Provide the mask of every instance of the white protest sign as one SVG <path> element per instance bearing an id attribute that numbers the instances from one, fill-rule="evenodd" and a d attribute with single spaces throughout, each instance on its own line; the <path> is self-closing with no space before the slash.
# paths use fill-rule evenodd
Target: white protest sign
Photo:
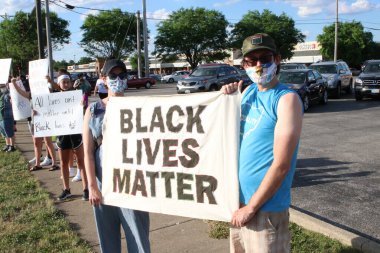
<path id="1" fill-rule="evenodd" d="M 104 128 L 102 145 L 103 155 L 102 193 L 105 204 L 146 211 L 204 219 L 230 221 L 234 211 L 238 209 L 239 201 L 239 195 L 237 171 L 240 111 L 240 94 L 226 95 L 216 92 L 212 93 L 191 94 L 184 96 L 161 96 L 112 98 L 108 101 L 104 123 Z"/>
<path id="2" fill-rule="evenodd" d="M 49 66 L 48 59 L 39 59 L 41 60 L 30 61 L 29 64 L 29 82 L 32 95 L 32 97 L 35 95 L 41 94 L 45 94 L 50 92 L 48 87 L 48 83 L 46 77 L 48 74 L 48 68 Z"/>
<path id="3" fill-rule="evenodd" d="M 57 136 L 82 133 L 83 119 L 83 106 L 81 105 L 82 93 L 79 89 L 74 91 L 69 91 L 54 93 L 42 94 L 32 97 L 33 105 L 33 109 L 38 113 L 34 115 L 34 137 Z"/>
<path id="4" fill-rule="evenodd" d="M 12 59 L 8 58 L 9 59 L 0 59 L 0 84 L 4 84 L 8 83 L 8 81 L 10 69 Z"/>
<path id="5" fill-rule="evenodd" d="M 14 120 L 18 120 L 25 119 L 29 117 L 31 117 L 31 107 L 29 99 L 26 98 L 20 95 L 14 87 L 13 85 L 9 85 L 10 89 L 10 93 L 12 100 L 12 108 L 14 119 Z M 21 81 L 17 81 L 16 83 L 21 89 L 25 90 L 25 89 Z"/>

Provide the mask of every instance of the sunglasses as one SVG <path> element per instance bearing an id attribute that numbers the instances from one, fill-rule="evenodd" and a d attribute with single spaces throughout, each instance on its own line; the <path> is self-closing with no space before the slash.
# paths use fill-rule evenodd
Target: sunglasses
<path id="1" fill-rule="evenodd" d="M 128 78 L 127 77 L 127 73 L 125 72 L 124 72 L 117 74 L 111 73 L 110 72 L 108 76 L 110 80 L 116 80 L 118 76 L 121 80 Z"/>
<path id="2" fill-rule="evenodd" d="M 272 62 L 273 60 L 273 54 L 268 54 L 258 57 L 250 57 L 249 60 L 242 59 L 242 65 L 250 67 L 257 66 L 257 62 L 260 61 L 261 64 L 267 64 Z"/>

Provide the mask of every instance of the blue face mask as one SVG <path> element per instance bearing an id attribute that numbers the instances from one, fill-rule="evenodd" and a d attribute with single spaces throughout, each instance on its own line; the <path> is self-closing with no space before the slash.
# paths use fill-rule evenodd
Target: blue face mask
<path id="1" fill-rule="evenodd" d="M 115 79 L 110 79 L 108 76 L 107 78 L 107 83 L 108 87 L 111 91 L 113 93 L 123 93 L 127 87 L 127 80 L 125 79 L 121 79 L 118 77 Z"/>

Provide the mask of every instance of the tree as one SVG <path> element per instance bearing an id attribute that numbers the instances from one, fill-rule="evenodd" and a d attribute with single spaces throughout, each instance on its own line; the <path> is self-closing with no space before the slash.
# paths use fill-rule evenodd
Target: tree
<path id="1" fill-rule="evenodd" d="M 370 55 L 372 51 L 373 43 L 373 36 L 371 32 L 365 32 L 363 27 L 360 22 L 352 21 L 354 22 L 346 22 L 338 24 L 338 45 L 337 58 L 346 61 L 349 66 L 357 66 L 361 64 L 364 60 L 371 58 Z M 323 33 L 317 36 L 317 39 L 320 44 L 321 48 L 321 52 L 324 59 L 334 60 L 335 24 L 323 27 Z"/>
<path id="2" fill-rule="evenodd" d="M 295 26 L 294 20 L 289 17 L 284 13 L 279 16 L 277 16 L 268 10 L 264 10 L 261 14 L 257 11 L 250 11 L 246 14 L 243 17 L 233 28 L 231 32 L 231 43 L 233 48 L 240 49 L 245 38 L 257 33 L 266 33 L 272 37 L 276 44 L 277 50 L 281 55 L 282 59 L 290 59 L 293 55 L 293 51 L 296 44 L 303 42 L 305 37 Z"/>
<path id="3" fill-rule="evenodd" d="M 31 13 L 26 13 L 21 11 L 17 12 L 13 18 L 7 18 L 0 22 L 0 58 L 12 58 L 13 66 L 14 68 L 21 67 L 22 72 L 26 73 L 28 62 L 34 60 L 38 59 L 38 51 L 36 25 L 36 19 L 35 10 L 33 9 Z M 70 32 L 67 28 L 68 26 L 68 22 L 58 17 L 56 13 L 52 12 L 50 14 L 50 18 L 52 45 L 54 49 L 58 49 L 69 42 Z M 43 26 L 43 38 L 46 38 L 46 29 Z M 46 46 L 46 39 L 42 41 L 45 48 Z M 43 20 L 46 14 L 42 12 Z M 45 54 L 46 56 L 46 49 Z"/>
<path id="4" fill-rule="evenodd" d="M 64 60 L 60 61 L 54 61 L 53 63 L 53 67 L 54 71 L 58 71 L 60 69 L 67 69 L 67 66 L 70 64 Z"/>
<path id="5" fill-rule="evenodd" d="M 130 63 L 132 68 L 132 70 L 138 70 L 138 56 L 136 52 L 135 54 L 134 54 L 130 57 L 129 58 Z M 144 66 L 145 68 L 144 63 L 145 59 L 143 54 L 141 54 L 140 57 L 142 67 L 142 71 L 144 71 Z"/>
<path id="6" fill-rule="evenodd" d="M 156 49 L 154 53 L 165 61 L 175 59 L 177 56 L 184 55 L 188 63 L 194 68 L 202 61 L 207 62 L 225 58 L 229 55 L 223 51 L 228 48 L 228 40 L 227 31 L 228 23 L 223 14 L 214 10 L 207 10 L 203 8 L 195 8 L 186 9 L 183 8 L 171 14 L 168 19 L 159 23 L 157 30 L 158 35 L 156 36 L 155 43 Z"/>
<path id="7" fill-rule="evenodd" d="M 89 57 L 81 57 L 77 63 L 75 63 L 79 65 L 82 64 L 87 64 L 95 61 L 93 58 Z"/>
<path id="8" fill-rule="evenodd" d="M 119 9 L 114 9 L 110 11 L 101 12 L 97 15 L 89 15 L 85 20 L 81 28 L 84 33 L 80 44 L 88 55 L 95 58 L 124 58 L 136 50 L 137 42 L 136 32 L 137 20 L 133 13 L 127 13 L 123 12 Z M 140 22 L 142 28 L 142 20 L 137 21 Z"/>

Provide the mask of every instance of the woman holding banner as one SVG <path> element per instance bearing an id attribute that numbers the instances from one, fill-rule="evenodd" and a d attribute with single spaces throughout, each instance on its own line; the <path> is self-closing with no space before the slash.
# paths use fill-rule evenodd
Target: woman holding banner
<path id="1" fill-rule="evenodd" d="M 52 167 L 48 170 L 52 171 L 60 168 L 55 163 L 56 159 L 55 158 L 55 150 L 51 137 L 34 137 L 34 135 L 33 122 L 28 120 L 28 123 L 29 129 L 32 135 L 34 147 L 35 158 L 31 160 L 36 164 L 30 168 L 30 171 L 34 171 L 42 169 L 40 158 L 42 154 L 42 148 L 43 140 L 45 143 L 48 151 L 52 159 Z M 24 89 L 17 84 L 17 79 L 12 77 L 11 82 L 16 91 L 22 96 L 30 100 L 31 100 L 31 92 Z"/>
<path id="2" fill-rule="evenodd" d="M 78 168 L 79 168 L 81 172 L 83 191 L 83 195 L 82 199 L 86 201 L 88 200 L 89 192 L 88 192 L 86 172 L 84 168 L 84 157 L 82 141 L 82 134 L 72 134 L 70 135 L 57 136 L 57 143 L 59 155 L 60 156 L 61 172 L 63 183 L 64 188 L 61 194 L 57 199 L 61 201 L 71 197 L 71 193 L 69 183 L 69 175 L 70 159 L 73 151 L 76 156 Z M 73 85 L 69 75 L 63 74 L 59 76 L 57 81 L 59 88 L 62 92 L 67 91 L 73 90 Z"/>
<path id="3" fill-rule="evenodd" d="M 105 83 L 108 88 L 108 97 L 91 104 L 86 111 L 83 126 L 83 135 L 85 155 L 85 167 L 88 177 L 90 195 L 89 200 L 94 207 L 94 212 L 98 235 L 102 252 L 121 252 L 121 236 L 120 225 L 124 230 L 127 243 L 128 252 L 133 253 L 137 252 L 142 253 L 150 252 L 149 233 L 149 214 L 146 212 L 102 204 L 101 188 L 102 184 L 102 168 L 101 164 L 102 156 L 102 125 L 107 103 L 109 97 L 123 96 L 127 83 L 126 79 L 127 75 L 125 64 L 119 60 L 112 59 L 107 61 L 103 67 L 102 71 L 105 76 Z"/>

